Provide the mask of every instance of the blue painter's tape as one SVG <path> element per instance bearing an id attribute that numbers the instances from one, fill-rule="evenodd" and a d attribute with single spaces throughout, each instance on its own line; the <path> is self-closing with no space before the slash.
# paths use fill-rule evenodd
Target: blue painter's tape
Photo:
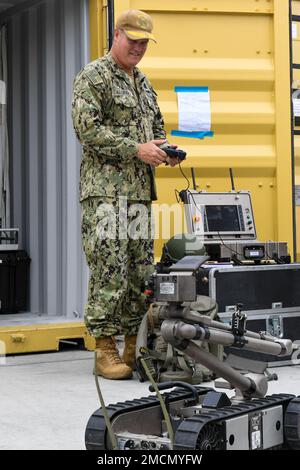
<path id="1" fill-rule="evenodd" d="M 202 139 L 206 137 L 213 137 L 214 133 L 213 131 L 199 131 L 189 132 L 176 130 L 172 130 L 171 133 L 172 136 L 184 137 L 191 138 L 195 138 Z"/>
<path id="2" fill-rule="evenodd" d="M 174 90 L 176 91 L 174 92 L 208 92 L 208 87 L 189 87 L 179 86 L 175 86 Z"/>

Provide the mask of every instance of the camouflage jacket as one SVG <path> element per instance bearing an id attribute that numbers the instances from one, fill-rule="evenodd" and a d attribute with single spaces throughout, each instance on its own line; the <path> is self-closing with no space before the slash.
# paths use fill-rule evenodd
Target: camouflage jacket
<path id="1" fill-rule="evenodd" d="M 125 72 L 116 63 L 110 53 L 88 64 L 80 71 L 74 81 L 72 112 L 73 121 L 76 134 L 83 146 L 83 154 L 80 173 L 80 201 L 91 196 L 104 196 L 113 197 L 124 196 L 132 200 L 147 200 L 156 199 L 156 193 L 153 168 L 143 162 L 137 157 L 138 143 L 144 143 L 152 139 L 165 138 L 164 123 L 157 103 L 156 94 L 147 78 L 139 69 L 135 68 L 134 73 L 135 84 Z"/>

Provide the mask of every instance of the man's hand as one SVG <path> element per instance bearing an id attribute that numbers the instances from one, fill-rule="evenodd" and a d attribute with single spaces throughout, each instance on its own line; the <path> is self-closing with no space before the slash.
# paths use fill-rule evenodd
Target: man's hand
<path id="1" fill-rule="evenodd" d="M 166 163 L 170 165 L 172 167 L 173 167 L 181 163 L 181 161 L 177 158 L 172 158 L 168 156 L 167 155 Z M 177 145 L 171 144 L 170 146 L 175 149 L 179 148 L 178 147 Z"/>
<path id="2" fill-rule="evenodd" d="M 163 163 L 167 162 L 167 156 L 165 152 L 158 147 L 167 141 L 164 139 L 159 139 L 157 140 L 153 140 L 143 144 L 138 144 L 138 153 L 137 157 L 147 164 L 149 164 L 156 167 Z"/>
<path id="3" fill-rule="evenodd" d="M 171 165 L 169 166 L 173 167 L 181 163 L 181 160 L 179 158 L 175 158 L 170 156 L 167 153 L 166 164 L 167 165 Z M 179 147 L 177 145 L 173 144 L 167 144 L 168 149 L 169 148 L 176 149 Z M 162 147 L 162 150 L 164 150 L 164 144 Z"/>
<path id="4" fill-rule="evenodd" d="M 181 163 L 181 161 L 177 158 L 172 158 L 168 156 L 166 160 L 166 163 L 170 165 L 171 167 L 175 167 L 177 165 Z"/>

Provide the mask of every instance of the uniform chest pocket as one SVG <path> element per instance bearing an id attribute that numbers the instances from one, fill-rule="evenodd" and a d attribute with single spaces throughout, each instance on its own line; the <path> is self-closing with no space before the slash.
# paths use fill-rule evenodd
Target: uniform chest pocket
<path id="1" fill-rule="evenodd" d="M 112 114 L 113 124 L 117 124 L 121 125 L 126 126 L 136 119 L 136 112 L 137 104 L 135 99 L 133 95 L 126 93 L 120 93 L 113 92 Z"/>

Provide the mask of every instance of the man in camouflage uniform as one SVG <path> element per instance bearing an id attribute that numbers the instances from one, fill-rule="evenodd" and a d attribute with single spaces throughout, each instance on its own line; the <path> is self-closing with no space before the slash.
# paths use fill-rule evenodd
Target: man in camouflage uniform
<path id="1" fill-rule="evenodd" d="M 90 272 L 88 302 L 85 309 L 85 322 L 90 333 L 96 338 L 97 360 L 97 373 L 107 378 L 118 379 L 131 377 L 134 363 L 136 335 L 142 318 L 146 310 L 145 299 L 143 292 L 144 282 L 152 271 L 153 259 L 153 246 L 150 225 L 151 200 L 156 199 L 154 168 L 166 162 L 174 166 L 175 162 L 169 160 L 165 152 L 158 147 L 166 141 L 163 119 L 157 104 L 156 94 L 146 76 L 136 67 L 146 51 L 149 39 L 153 40 L 151 16 L 137 10 L 130 10 L 122 14 L 117 21 L 113 45 L 109 54 L 85 66 L 75 79 L 72 112 L 75 131 L 83 147 L 80 184 L 80 199 L 82 207 L 82 240 Z M 126 229 L 132 225 L 136 202 L 143 210 L 142 227 L 145 235 L 134 239 L 126 235 Z M 123 358 L 119 356 L 114 336 L 121 332 L 125 334 L 125 347 Z"/>

